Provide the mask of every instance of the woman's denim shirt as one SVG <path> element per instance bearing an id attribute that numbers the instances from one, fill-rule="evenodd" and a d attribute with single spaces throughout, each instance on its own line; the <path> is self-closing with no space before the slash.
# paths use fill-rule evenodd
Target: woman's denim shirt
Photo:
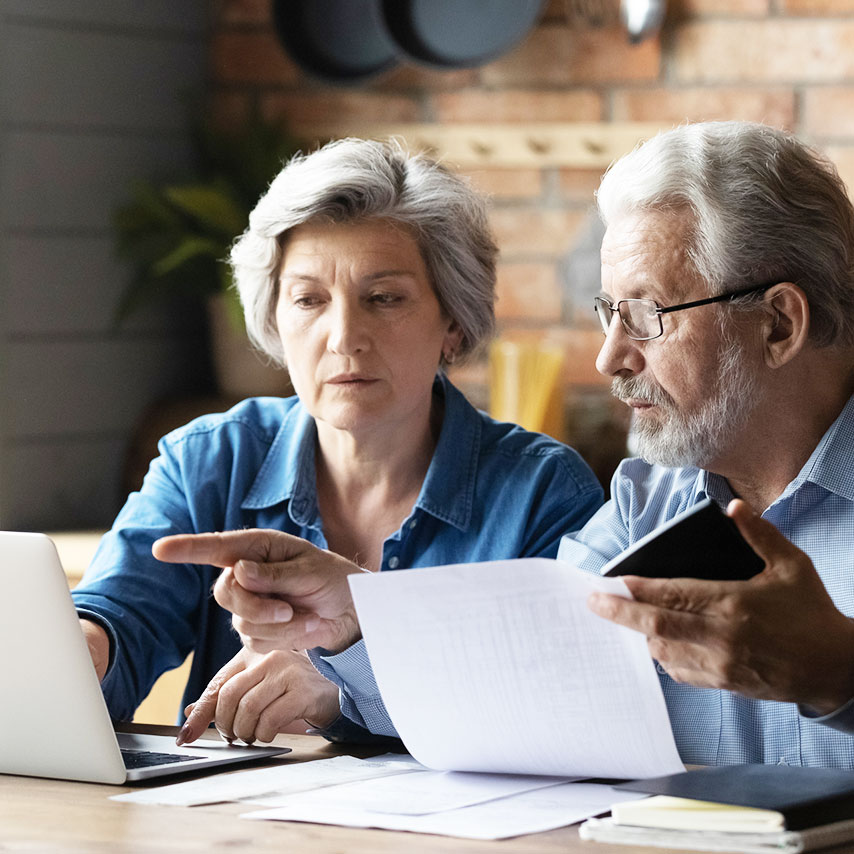
<path id="1" fill-rule="evenodd" d="M 182 706 L 197 699 L 214 674 L 241 649 L 228 614 L 215 601 L 210 593 L 219 569 L 209 566 L 163 564 L 154 559 L 150 549 L 155 539 L 170 534 L 268 527 L 299 536 L 322 548 L 327 546 L 316 502 L 315 465 L 316 423 L 297 398 L 249 398 L 225 413 L 203 416 L 164 437 L 140 490 L 130 495 L 73 596 L 79 613 L 104 625 L 111 640 L 111 662 L 102 686 L 112 717 L 129 720 L 160 674 L 181 664 L 190 652 L 195 653 Z M 579 529 L 602 503 L 602 489 L 592 472 L 575 451 L 551 438 L 495 421 L 473 408 L 445 376 L 438 376 L 433 392 L 444 397 L 444 416 L 437 446 L 417 501 L 401 527 L 383 543 L 381 571 L 528 556 L 555 557 L 562 534 Z M 334 740 L 366 737 L 363 727 L 379 734 L 395 734 L 375 687 L 363 645 L 358 644 L 336 657 L 313 651 L 315 666 L 340 686 L 342 716 L 325 734 Z"/>

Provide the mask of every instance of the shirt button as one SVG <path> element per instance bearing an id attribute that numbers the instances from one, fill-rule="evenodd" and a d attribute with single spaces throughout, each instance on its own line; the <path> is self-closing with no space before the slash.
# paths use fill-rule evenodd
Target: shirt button
<path id="1" fill-rule="evenodd" d="M 417 520 L 416 519 L 412 519 L 409 523 L 409 528 L 411 529 L 415 528 L 417 524 Z"/>
<path id="2" fill-rule="evenodd" d="M 387 562 L 389 569 L 396 569 L 399 565 L 399 558 L 396 556 L 392 556 Z"/>
<path id="3" fill-rule="evenodd" d="M 659 674 L 664 675 L 668 674 L 666 670 L 660 663 L 656 663 L 656 670 Z"/>

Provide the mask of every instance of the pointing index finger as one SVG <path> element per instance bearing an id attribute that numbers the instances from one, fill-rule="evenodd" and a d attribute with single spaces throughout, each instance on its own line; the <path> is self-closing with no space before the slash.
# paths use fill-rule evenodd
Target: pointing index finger
<path id="1" fill-rule="evenodd" d="M 249 529 L 237 531 L 172 535 L 158 539 L 152 546 L 152 554 L 160 561 L 174 563 L 193 563 L 223 567 L 232 566 L 240 560 L 263 562 L 273 559 L 281 559 L 300 550 L 296 544 L 302 541 L 278 531 L 275 543 L 270 531 L 258 529 Z"/>

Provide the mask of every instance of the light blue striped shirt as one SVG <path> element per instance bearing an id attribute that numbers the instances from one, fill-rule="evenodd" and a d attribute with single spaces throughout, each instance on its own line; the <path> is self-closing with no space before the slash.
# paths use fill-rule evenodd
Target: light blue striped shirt
<path id="1" fill-rule="evenodd" d="M 854 701 L 824 718 L 808 718 L 792 703 L 753 700 L 730 692 L 678 684 L 658 668 L 680 756 L 687 763 L 707 764 L 768 763 L 854 768 Z M 811 558 L 837 608 L 850 617 L 854 612 L 854 397 L 821 440 L 798 475 L 762 515 Z M 733 496 L 725 478 L 694 468 L 668 469 L 631 458 L 621 463 L 611 483 L 611 498 L 580 531 L 563 537 L 558 558 L 598 574 L 604 563 L 678 513 L 709 496 L 724 507 Z"/>

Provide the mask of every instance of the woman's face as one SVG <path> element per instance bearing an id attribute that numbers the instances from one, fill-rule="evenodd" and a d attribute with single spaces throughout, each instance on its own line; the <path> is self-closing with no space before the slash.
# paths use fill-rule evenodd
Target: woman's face
<path id="1" fill-rule="evenodd" d="M 305 224 L 291 230 L 284 245 L 276 318 L 288 369 L 296 392 L 314 418 L 333 427 L 355 433 L 378 428 L 428 429 L 433 379 L 443 350 L 458 348 L 461 336 L 454 322 L 442 314 L 417 243 L 407 229 L 382 220 L 350 224 Z"/>

